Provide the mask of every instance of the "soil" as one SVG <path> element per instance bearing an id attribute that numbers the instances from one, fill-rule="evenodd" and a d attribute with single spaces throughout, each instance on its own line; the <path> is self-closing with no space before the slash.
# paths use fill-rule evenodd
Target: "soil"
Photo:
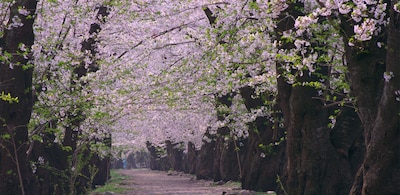
<path id="1" fill-rule="evenodd" d="M 127 186 L 130 190 L 121 194 L 128 195 L 211 195 L 234 194 L 249 194 L 241 192 L 240 188 L 237 184 L 233 183 L 229 183 L 221 185 L 223 183 L 203 180 L 197 180 L 194 176 L 186 174 L 175 172 L 168 172 L 156 171 L 144 169 L 130 169 L 128 170 L 118 170 L 119 173 L 129 176 L 131 178 L 124 181 L 123 185 Z"/>

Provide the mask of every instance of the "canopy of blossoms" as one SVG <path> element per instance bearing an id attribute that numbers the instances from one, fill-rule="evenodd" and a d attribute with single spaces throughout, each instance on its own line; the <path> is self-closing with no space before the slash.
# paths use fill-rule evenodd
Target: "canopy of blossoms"
<path id="1" fill-rule="evenodd" d="M 342 58 L 344 45 L 354 46 L 368 40 L 387 23 L 386 10 L 387 4 L 380 1 L 344 0 L 340 1 L 332 0 L 320 1 L 308 0 L 304 2 L 306 15 L 296 18 L 295 28 L 287 31 L 281 36 L 294 43 L 295 48 L 287 50 L 281 48 L 274 32 L 279 14 L 288 7 L 285 0 L 263 1 L 236 0 L 232 1 L 203 0 L 191 1 L 169 0 L 139 0 L 135 1 L 113 0 L 79 0 L 69 1 L 43 0 L 38 3 L 35 24 L 36 43 L 32 48 L 34 58 L 33 62 L 35 69 L 34 86 L 37 96 L 31 123 L 32 129 L 56 119 L 59 139 L 63 136 L 63 128 L 69 126 L 71 122 L 68 118 L 74 108 L 82 108 L 85 118 L 81 128 L 93 137 L 100 137 L 107 133 L 112 133 L 114 145 L 123 145 L 142 146 L 145 141 L 160 143 L 166 140 L 192 142 L 199 146 L 205 132 L 223 126 L 231 126 L 233 136 L 241 137 L 248 135 L 246 124 L 254 120 L 258 116 L 268 116 L 271 112 L 269 108 L 263 106 L 255 110 L 247 110 L 240 95 L 234 95 L 234 105 L 229 108 L 216 107 L 216 98 L 236 92 L 243 87 L 249 86 L 255 89 L 257 95 L 266 92 L 276 94 L 276 77 L 284 77 L 290 83 L 295 83 L 296 76 L 314 72 L 316 62 L 329 62 L 333 70 L 331 77 L 328 81 L 322 79 L 319 83 L 302 83 L 317 87 L 321 93 L 321 98 L 326 98 L 327 93 L 339 92 L 348 95 L 349 89 L 344 77 L 346 71 Z M 355 23 L 352 38 L 349 43 L 342 43 L 335 21 L 328 23 L 322 23 L 317 20 L 323 17 L 349 17 L 349 21 Z M 83 63 L 89 68 L 93 63 L 99 69 L 80 77 L 74 75 L 73 68 Z M 320 52 L 313 50 L 311 40 L 315 34 L 321 35 L 315 39 L 323 39 L 326 51 Z M 82 42 L 94 37 L 96 41 L 96 51 L 92 53 L 82 49 Z M 229 109 L 230 116 L 224 121 L 218 121 L 216 115 L 218 109 Z M 276 76 L 275 61 L 283 61 L 285 65 L 283 73 Z M 97 13 L 100 6 L 106 6 L 109 10 L 108 16 L 100 19 Z M 97 34 L 90 33 L 90 25 L 100 22 L 101 29 Z M 0 3 L 2 12 L 6 10 L 8 3 Z M 71 87 L 71 83 L 79 83 L 79 88 Z M 30 11 L 20 7 L 20 14 Z M 387 72 L 385 79 L 394 76 Z M 20 25 L 17 19 L 13 25 Z M 344 101 L 353 101 L 350 97 Z"/>

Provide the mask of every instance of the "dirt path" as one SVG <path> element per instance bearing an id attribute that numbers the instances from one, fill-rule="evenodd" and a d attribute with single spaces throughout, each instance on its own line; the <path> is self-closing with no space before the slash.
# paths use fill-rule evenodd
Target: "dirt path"
<path id="1" fill-rule="evenodd" d="M 132 169 L 130 170 L 119 170 L 119 173 L 130 176 L 132 179 L 126 180 L 125 185 L 129 185 L 132 190 L 122 194 L 129 195 L 196 195 L 221 195 L 227 192 L 226 194 L 231 194 L 232 191 L 239 191 L 238 186 L 232 185 L 216 185 L 212 181 L 197 180 L 192 176 L 178 173 L 174 174 L 167 174 L 166 172 L 156 171 L 152 171 L 145 169 Z"/>

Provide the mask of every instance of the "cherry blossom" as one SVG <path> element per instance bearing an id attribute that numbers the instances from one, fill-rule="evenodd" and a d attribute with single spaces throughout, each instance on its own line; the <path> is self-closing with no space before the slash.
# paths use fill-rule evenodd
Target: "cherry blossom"
<path id="1" fill-rule="evenodd" d="M 296 77 L 315 72 L 317 63 L 323 63 L 332 67 L 332 76 L 329 81 L 329 90 L 340 90 L 348 92 L 348 88 L 343 84 L 345 69 L 343 65 L 341 49 L 344 44 L 355 45 L 359 42 L 368 41 L 387 23 L 386 4 L 379 1 L 346 0 L 304 1 L 304 15 L 295 18 L 295 28 L 284 32 L 284 37 L 296 46 L 291 50 L 278 49 L 283 43 L 278 43 L 273 32 L 278 21 L 275 20 L 288 6 L 286 1 L 218 1 L 214 0 L 188 1 L 167 0 L 161 1 L 144 0 L 138 1 L 111 1 L 92 0 L 88 1 L 40 1 L 36 16 L 35 29 L 36 39 L 32 49 L 35 67 L 34 88 L 37 93 L 37 99 L 32 119 L 32 126 L 45 123 L 51 118 L 57 119 L 61 133 L 63 126 L 68 126 L 67 112 L 77 103 L 85 105 L 83 111 L 87 118 L 82 124 L 82 128 L 93 137 L 93 129 L 97 129 L 99 133 L 112 132 L 115 137 L 115 144 L 143 142 L 149 139 L 153 142 L 161 143 L 167 138 L 178 142 L 190 140 L 200 145 L 204 133 L 210 128 L 216 128 L 230 123 L 216 120 L 215 97 L 238 92 L 242 88 L 248 86 L 255 88 L 256 95 L 260 95 L 264 92 L 276 93 L 276 78 L 284 76 L 289 83 L 296 83 Z M 233 134 L 246 136 L 245 124 L 262 115 L 268 115 L 268 109 L 262 108 L 258 111 L 247 111 L 238 100 L 231 109 L 232 115 L 225 120 L 241 121 L 232 124 Z M 354 41 L 342 44 L 336 28 L 339 24 L 335 17 L 345 14 L 354 24 Z M 105 4 L 110 7 L 110 15 L 101 26 L 101 31 L 94 35 L 89 34 L 90 25 L 96 22 L 96 8 Z M 87 68 L 95 62 L 99 70 L 78 78 L 73 74 L 72 69 L 83 62 Z M 95 38 L 97 45 L 96 54 L 91 54 L 81 50 L 82 42 L 90 38 Z M 284 61 L 284 75 L 276 75 L 275 64 L 278 59 Z M 326 46 L 322 53 L 315 50 L 311 37 L 315 37 L 316 41 Z M 216 20 L 212 23 L 205 12 L 205 8 L 209 9 Z M 20 7 L 19 12 L 21 16 L 30 15 L 30 11 Z M 331 23 L 322 24 L 327 17 L 331 17 Z M 71 88 L 71 83 L 80 83 L 75 88 Z M 18 17 L 13 24 L 18 26 Z M 25 49 L 21 44 L 21 50 Z"/>

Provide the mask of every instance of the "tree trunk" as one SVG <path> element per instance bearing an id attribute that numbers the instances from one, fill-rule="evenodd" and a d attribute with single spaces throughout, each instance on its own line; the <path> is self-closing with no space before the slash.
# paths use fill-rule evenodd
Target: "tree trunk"
<path id="1" fill-rule="evenodd" d="M 187 156 L 186 160 L 187 168 L 187 173 L 191 174 L 195 174 L 197 165 L 196 161 L 197 161 L 198 152 L 195 147 L 195 146 L 192 142 L 188 142 L 187 151 Z"/>
<path id="2" fill-rule="evenodd" d="M 85 120 L 84 112 L 82 107 L 81 102 L 76 102 L 76 108 L 68 113 L 70 125 L 65 128 L 64 138 L 61 144 L 53 142 L 56 136 L 51 132 L 38 134 L 48 141 L 39 142 L 35 141 L 30 159 L 37 162 L 39 157 L 46 163 L 37 163 L 38 170 L 35 174 L 39 179 L 40 190 L 41 194 L 74 194 L 74 192 L 80 194 L 86 192 L 87 188 L 91 186 L 89 182 L 93 179 L 92 188 L 95 185 L 103 185 L 109 177 L 110 161 L 109 156 L 103 158 L 96 154 L 91 150 L 89 140 L 82 140 L 81 136 L 82 132 L 80 128 L 80 123 Z M 95 63 L 95 54 L 97 50 L 96 46 L 97 42 L 96 38 L 97 34 L 101 29 L 100 26 L 104 21 L 108 13 L 108 8 L 104 6 L 98 6 L 97 21 L 91 25 L 89 31 L 90 37 L 81 42 L 81 51 L 88 53 L 93 62 L 86 67 L 83 61 L 78 67 L 74 68 L 74 79 L 78 80 L 88 73 L 98 70 Z M 107 147 L 111 147 L 111 136 L 105 133 L 103 140 L 90 140 L 93 142 L 103 142 Z M 71 80 L 70 88 L 80 89 L 85 85 Z M 58 125 L 56 120 L 48 122 L 50 128 L 54 128 Z M 75 170 L 71 170 L 71 167 L 75 167 Z M 98 170 L 94 171 L 94 166 Z M 51 80 L 54 78 L 46 78 Z"/>
<path id="3" fill-rule="evenodd" d="M 35 13 L 37 1 L 33 0 L 16 0 L 10 8 L 10 18 L 1 41 L 0 49 L 3 53 L 7 52 L 13 56 L 8 60 L 0 61 L 0 93 L 4 92 L 6 94 L 10 93 L 11 97 L 18 98 L 18 100 L 8 101 L 0 99 L 0 190 L 0 194 L 35 194 L 34 188 L 33 175 L 26 152 L 28 147 L 28 132 L 27 125 L 30 119 L 32 108 L 32 73 L 33 69 L 28 65 L 30 56 L 28 54 L 24 56 L 17 53 L 24 53 L 23 48 L 21 51 L 21 43 L 28 49 L 32 46 L 34 41 L 33 24 L 33 17 L 28 17 L 19 13 L 18 9 L 22 7 L 29 11 L 32 16 Z M 19 18 L 21 21 L 21 25 L 12 25 L 12 18 Z"/>
<path id="4" fill-rule="evenodd" d="M 347 151 L 343 154 L 340 148 L 336 148 L 334 143 L 340 143 L 345 141 L 331 139 L 333 131 L 328 126 L 328 118 L 333 112 L 332 108 L 325 108 L 324 103 L 314 97 L 319 97 L 317 89 L 301 83 L 319 82 L 319 75 L 327 75 L 328 71 L 327 66 L 318 66 L 315 73 L 311 73 L 305 72 L 303 76 L 297 76 L 296 81 L 297 85 L 291 85 L 287 83 L 283 75 L 283 62 L 277 62 L 278 84 L 278 95 L 277 100 L 283 112 L 285 128 L 287 132 L 286 150 L 287 154 L 287 185 L 285 186 L 287 194 L 305 195 L 332 194 L 346 194 L 349 192 L 353 178 L 351 174 L 351 165 L 348 154 L 349 146 L 346 147 Z M 281 14 L 281 19 L 277 26 L 276 32 L 278 41 L 281 41 L 280 38 L 284 31 L 294 28 L 294 19 L 303 14 L 297 9 L 304 6 L 300 3 L 290 3 L 285 13 Z M 283 41 L 279 49 L 288 50 L 294 48 L 293 42 L 287 42 Z M 313 48 L 319 46 L 319 43 L 309 39 Z M 359 135 L 355 135 L 354 137 L 350 137 L 352 144 Z M 292 18 L 285 15 L 288 11 Z M 340 137 L 345 140 L 349 138 L 338 136 L 336 139 Z"/>
<path id="5" fill-rule="evenodd" d="M 214 177 L 214 159 L 216 155 L 216 145 L 217 147 L 216 140 L 216 135 L 211 135 L 208 131 L 205 133 L 205 137 L 209 140 L 209 142 L 203 141 L 203 144 L 197 154 L 198 154 L 197 158 L 196 167 L 196 175 L 197 179 L 213 179 Z"/>
<path id="6" fill-rule="evenodd" d="M 400 68 L 399 64 L 400 56 L 400 14 L 392 9 L 393 5 L 398 1 L 393 1 L 388 6 L 390 9 L 390 20 L 386 28 L 382 30 L 383 34 L 378 37 L 374 37 L 371 41 L 364 43 L 365 47 L 351 47 L 346 45 L 346 60 L 348 64 L 351 82 L 352 91 L 356 97 L 358 112 L 364 127 L 366 154 L 363 164 L 359 170 L 352 187 L 351 194 L 399 194 L 400 188 L 400 100 L 395 98 L 400 98 Z M 376 46 L 375 41 L 381 41 L 386 43 L 387 48 L 380 48 Z M 393 77 L 385 81 L 383 74 L 393 74 Z M 351 32 L 352 25 L 343 26 L 346 32 Z M 348 42 L 349 37 L 344 37 L 344 43 Z"/>
<path id="7" fill-rule="evenodd" d="M 287 188 L 288 194 L 346 194 L 350 189 L 353 178 L 351 170 L 352 165 L 349 160 L 349 154 L 350 147 L 347 147 L 343 150 L 339 147 L 334 146 L 332 135 L 332 130 L 327 127 L 328 111 L 322 109 L 321 103 L 311 98 L 316 94 L 316 89 L 301 87 L 294 87 L 290 96 L 289 104 L 290 110 L 289 116 L 285 117 L 287 133 L 287 149 L 288 161 L 287 165 L 288 177 L 288 183 Z M 353 137 L 347 136 L 341 136 L 341 140 L 337 140 L 340 137 L 336 137 L 335 142 L 344 142 L 343 140 L 350 139 L 352 143 L 359 135 Z M 357 131 L 357 129 L 343 129 L 349 131 Z"/>
<path id="8" fill-rule="evenodd" d="M 275 105 L 274 110 L 277 112 L 274 117 L 276 123 L 274 124 L 266 117 L 259 117 L 249 125 L 249 134 L 246 145 L 247 149 L 243 166 L 242 187 L 245 189 L 260 191 L 266 191 L 271 190 L 278 191 L 279 187 L 279 183 L 277 183 L 277 174 L 280 177 L 284 175 L 284 168 L 286 163 L 285 142 L 282 142 L 278 145 L 274 145 L 275 142 L 279 142 L 284 136 L 284 129 L 280 128 L 278 124 L 281 119 L 282 115 Z M 264 105 L 265 98 L 266 99 L 271 102 L 275 97 L 271 96 L 267 93 L 261 94 L 259 98 L 254 98 L 255 94 L 255 90 L 250 87 L 244 87 L 240 89 L 240 93 L 244 100 L 247 110 L 256 109 Z M 269 147 L 264 149 L 262 146 Z"/>

